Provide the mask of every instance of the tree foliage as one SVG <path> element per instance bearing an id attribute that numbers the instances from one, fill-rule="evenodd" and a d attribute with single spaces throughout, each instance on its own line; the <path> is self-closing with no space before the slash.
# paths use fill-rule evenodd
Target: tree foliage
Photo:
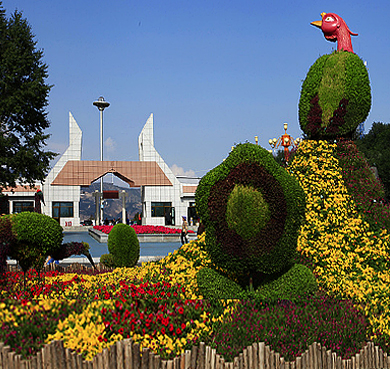
<path id="1" fill-rule="evenodd" d="M 379 122 L 374 122 L 369 132 L 364 137 L 357 140 L 356 144 L 360 151 L 363 152 L 368 161 L 371 166 L 375 166 L 378 170 L 378 174 L 385 190 L 385 196 L 389 201 L 390 197 L 390 152 L 389 148 L 390 136 L 390 124 L 386 124 Z"/>
<path id="2" fill-rule="evenodd" d="M 0 176 L 0 191 L 9 186 L 14 187 L 17 183 L 31 186 L 37 181 L 44 181 L 49 167 L 50 161 L 57 155 L 52 152 L 43 150 L 49 135 L 43 132 L 51 125 L 47 116 L 46 107 L 48 103 L 48 96 L 51 86 L 44 81 L 48 77 L 47 66 L 43 61 L 43 51 L 36 48 L 37 43 L 34 39 L 30 25 L 17 10 L 8 19 L 0 1 L 0 163 L 1 167 Z"/>

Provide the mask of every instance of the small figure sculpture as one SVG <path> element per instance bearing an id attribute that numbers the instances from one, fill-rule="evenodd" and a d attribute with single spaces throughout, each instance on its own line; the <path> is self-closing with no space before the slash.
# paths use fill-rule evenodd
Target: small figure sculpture
<path id="1" fill-rule="evenodd" d="M 322 19 L 323 20 L 311 22 L 311 24 L 317 27 L 321 28 L 325 38 L 330 41 L 335 42 L 337 41 L 337 51 L 342 51 L 340 50 L 348 51 L 353 53 L 352 43 L 350 35 L 358 36 L 358 34 L 350 31 L 345 21 L 341 17 L 334 13 L 325 13 L 321 13 Z"/>
<path id="2" fill-rule="evenodd" d="M 45 205 L 43 194 L 43 192 L 39 189 L 38 189 L 35 194 L 34 199 L 34 212 L 41 214 L 41 202 Z"/>

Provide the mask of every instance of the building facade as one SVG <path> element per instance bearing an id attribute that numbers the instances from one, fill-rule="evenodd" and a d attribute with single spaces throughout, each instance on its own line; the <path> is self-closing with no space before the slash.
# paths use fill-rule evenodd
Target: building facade
<path id="1" fill-rule="evenodd" d="M 156 162 L 171 182 L 172 186 L 141 186 L 142 212 L 142 224 L 157 225 L 180 225 L 182 221 L 182 216 L 186 216 L 190 224 L 198 222 L 195 209 L 195 192 L 200 178 L 177 177 L 167 165 L 154 147 L 154 127 L 153 114 L 151 114 L 148 119 L 141 132 L 138 139 L 139 155 L 139 161 L 144 162 L 149 161 Z"/>
<path id="2" fill-rule="evenodd" d="M 154 146 L 153 114 L 150 115 L 138 138 L 139 156 L 139 162 L 113 161 L 81 161 L 82 145 L 82 132 L 72 114 L 69 112 L 69 146 L 50 171 L 44 182 L 31 189 L 19 186 L 2 192 L 6 197 L 6 204 L 1 208 L 8 210 L 2 212 L 15 213 L 23 211 L 34 211 L 34 194 L 37 189 L 41 189 L 44 195 L 44 204 L 42 204 L 42 212 L 54 218 L 64 227 L 76 226 L 80 225 L 80 193 L 81 187 L 88 186 L 108 173 L 112 173 L 132 187 L 140 187 L 142 203 L 142 224 L 155 225 L 180 225 L 182 216 L 188 217 L 189 222 L 195 224 L 197 220 L 195 208 L 195 193 L 199 178 L 177 177 L 160 156 Z M 96 201 L 100 198 L 96 195 Z"/>

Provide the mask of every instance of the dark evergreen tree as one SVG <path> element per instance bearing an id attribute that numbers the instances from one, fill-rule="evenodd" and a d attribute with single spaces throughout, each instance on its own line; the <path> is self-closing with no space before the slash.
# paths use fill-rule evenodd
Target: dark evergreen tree
<path id="1" fill-rule="evenodd" d="M 57 154 L 44 150 L 46 142 L 50 135 L 43 133 L 50 125 L 47 115 L 46 108 L 48 104 L 48 96 L 51 86 L 44 81 L 48 77 L 47 66 L 43 61 L 43 51 L 36 48 L 37 43 L 34 39 L 30 25 L 20 12 L 16 11 L 8 18 L 0 0 L 0 163 L 1 167 L 0 176 L 0 191 L 6 187 L 15 185 L 17 181 L 21 184 L 32 186 L 36 181 L 43 181 L 49 169 L 50 160 L 54 158 Z"/>
<path id="2" fill-rule="evenodd" d="M 390 200 L 390 151 L 389 147 L 390 137 L 390 124 L 386 124 L 379 122 L 374 122 L 370 130 L 363 138 L 356 140 L 356 144 L 361 152 L 365 155 L 368 160 L 369 164 L 376 167 L 381 181 L 384 187 L 387 200 Z"/>

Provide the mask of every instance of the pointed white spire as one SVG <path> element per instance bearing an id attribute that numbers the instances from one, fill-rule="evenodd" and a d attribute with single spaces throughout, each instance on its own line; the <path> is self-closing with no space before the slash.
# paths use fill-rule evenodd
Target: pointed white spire
<path id="1" fill-rule="evenodd" d="M 72 154 L 71 155 L 73 160 L 81 160 L 82 137 L 82 132 L 71 112 L 69 112 L 69 147 L 67 151 L 69 150 Z M 75 157 L 72 156 L 75 155 Z"/>
<path id="2" fill-rule="evenodd" d="M 139 160 L 142 161 L 148 160 L 146 158 L 147 154 L 145 153 L 149 152 L 154 151 L 154 130 L 153 113 L 151 113 L 144 126 L 140 134 L 138 139 L 139 149 Z"/>

